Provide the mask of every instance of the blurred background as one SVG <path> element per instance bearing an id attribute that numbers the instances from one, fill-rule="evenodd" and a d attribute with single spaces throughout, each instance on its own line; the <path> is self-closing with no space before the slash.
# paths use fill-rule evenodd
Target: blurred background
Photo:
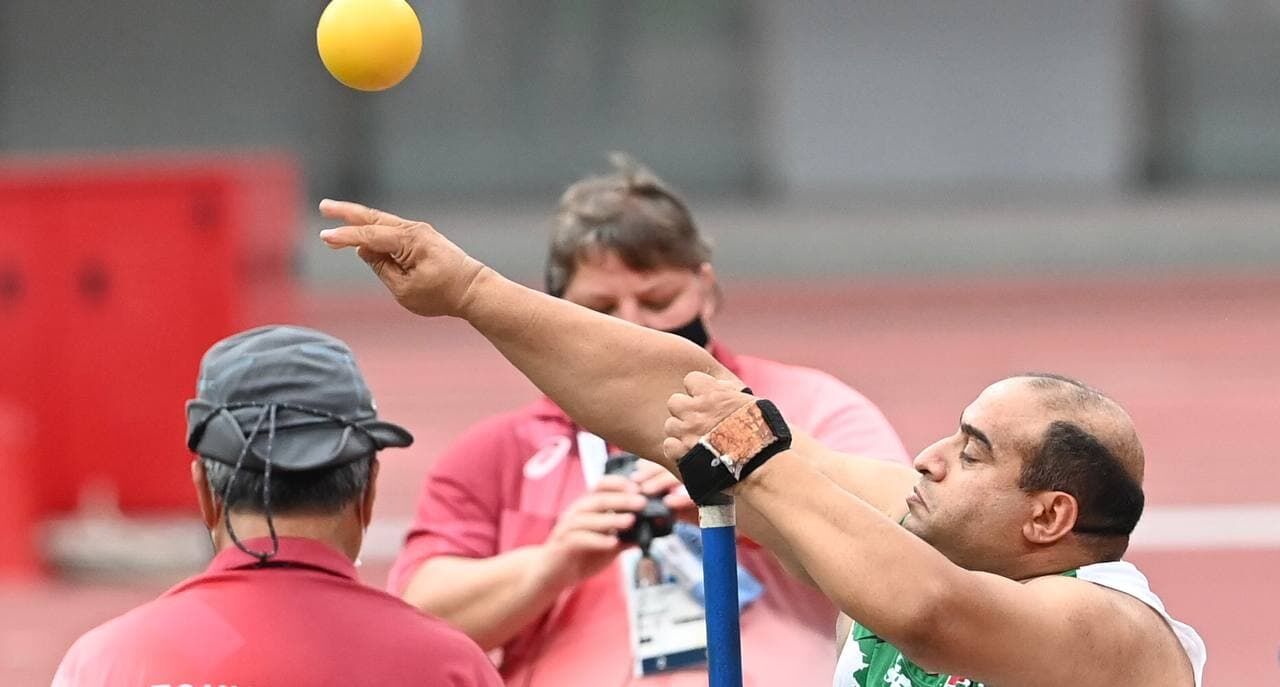
<path id="1" fill-rule="evenodd" d="M 350 198 L 430 221 L 481 260 L 530 285 L 540 282 L 549 220 L 561 189 L 584 174 L 607 171 L 607 151 L 627 150 L 681 190 L 715 249 L 728 303 L 716 331 L 738 350 L 830 370 L 877 401 L 913 453 L 953 428 L 957 412 L 993 379 L 1030 368 L 1079 376 L 1113 394 L 1132 410 L 1148 450 L 1148 510 L 1131 552 L 1175 615 L 1199 628 L 1210 646 L 1206 685 L 1280 683 L 1280 505 L 1274 429 L 1280 410 L 1280 1 L 1266 0 L 1041 0 L 616 3 L 410 0 L 424 26 L 423 58 L 406 82 L 382 94 L 352 92 L 329 77 L 316 55 L 314 30 L 324 2 L 6 1 L 0 4 L 0 551 L 0 684 L 44 684 L 74 637 L 202 567 L 211 552 L 195 514 L 182 435 L 182 401 L 191 396 L 199 356 L 211 342 L 245 326 L 284 319 L 320 327 L 351 343 L 387 416 L 414 429 L 417 444 L 384 462 L 378 510 L 361 573 L 379 587 L 411 513 L 422 474 L 440 448 L 471 421 L 532 399 L 537 392 L 462 325 L 416 319 L 396 309 L 353 254 L 327 252 L 313 235 L 327 224 L 313 212 L 320 197 Z"/>

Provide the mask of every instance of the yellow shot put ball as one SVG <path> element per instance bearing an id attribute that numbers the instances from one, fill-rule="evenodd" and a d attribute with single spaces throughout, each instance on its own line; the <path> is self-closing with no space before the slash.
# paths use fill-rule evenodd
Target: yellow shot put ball
<path id="1" fill-rule="evenodd" d="M 319 19 L 316 33 L 318 50 L 324 66 L 338 81 L 351 88 L 364 91 L 378 91 L 388 89 L 403 80 L 413 69 L 419 58 L 422 42 L 421 25 L 415 12 L 405 0 L 331 0 Z"/>

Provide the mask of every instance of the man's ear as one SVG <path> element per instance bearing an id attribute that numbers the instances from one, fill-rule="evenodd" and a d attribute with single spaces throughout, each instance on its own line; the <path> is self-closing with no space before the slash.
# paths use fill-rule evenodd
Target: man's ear
<path id="1" fill-rule="evenodd" d="M 197 457 L 191 461 L 191 474 L 196 493 L 201 516 L 206 528 L 212 531 L 216 528 L 221 516 L 221 507 L 215 499 L 208 481 L 207 474 L 202 460 Z"/>
<path id="2" fill-rule="evenodd" d="M 376 485 L 380 464 L 378 460 L 375 458 L 370 461 L 369 479 L 365 489 L 364 496 L 360 505 L 360 515 L 363 528 L 367 528 L 371 521 L 374 504 L 376 497 Z"/>
<path id="3" fill-rule="evenodd" d="M 1078 503 L 1072 495 L 1059 491 L 1043 491 L 1032 495 L 1030 517 L 1023 525 L 1023 536 L 1033 544 L 1045 545 L 1052 544 L 1068 534 L 1072 530 L 1078 516 Z"/>

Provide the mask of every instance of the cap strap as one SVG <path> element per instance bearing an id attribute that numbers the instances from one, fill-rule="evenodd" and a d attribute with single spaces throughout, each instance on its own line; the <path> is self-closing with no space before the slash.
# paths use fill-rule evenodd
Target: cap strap
<path id="1" fill-rule="evenodd" d="M 223 507 L 226 511 L 226 528 L 234 544 L 243 552 L 258 559 L 260 564 L 264 564 L 279 552 L 279 540 L 274 524 L 270 495 L 272 463 L 271 456 L 276 430 L 277 409 L 282 408 L 329 419 L 343 426 L 345 432 L 358 431 L 367 437 L 377 451 L 386 447 L 375 436 L 364 427 L 341 416 L 324 410 L 284 402 L 237 402 L 224 404 L 213 408 L 198 424 L 188 445 L 191 449 L 196 450 L 207 423 L 220 413 L 243 408 L 258 407 L 260 411 L 240 450 L 235 465 L 222 494 Z M 263 460 L 265 464 L 262 492 L 263 508 L 273 548 L 269 552 L 250 550 L 239 538 L 234 531 L 230 513 L 231 507 L 230 497 L 231 489 L 265 420 L 267 424 L 267 444 Z"/>
<path id="2" fill-rule="evenodd" d="M 268 435 L 266 453 L 264 459 L 265 465 L 263 485 L 263 496 L 264 512 L 273 548 L 270 554 L 259 557 L 260 563 L 266 563 L 267 559 L 278 553 L 279 549 L 279 541 L 274 525 L 270 496 L 271 476 L 272 461 L 271 456 L 276 427 L 276 404 L 269 404 L 268 409 L 269 416 L 268 425 Z"/>
<path id="3" fill-rule="evenodd" d="M 264 564 L 279 551 L 279 542 L 275 531 L 270 509 L 269 498 L 270 471 L 271 467 L 270 452 L 275 430 L 275 403 L 263 406 L 242 448 L 222 496 L 227 531 L 234 544 L 243 552 L 258 559 L 260 564 Z M 273 547 L 270 552 L 262 552 L 249 549 L 234 532 L 231 514 L 230 492 L 236 477 L 241 469 L 246 456 L 264 421 L 270 416 L 270 424 L 268 428 L 268 445 L 265 459 L 266 467 L 264 478 L 264 508 Z"/>
<path id="4" fill-rule="evenodd" d="M 362 433 L 378 451 L 387 447 L 364 427 L 340 415 L 320 409 L 284 402 L 236 402 L 222 404 L 213 408 L 195 426 L 188 441 L 188 449 L 198 452 L 199 443 L 208 424 L 212 419 L 222 412 L 255 407 L 264 409 L 269 406 L 298 412 L 331 420 L 345 427 L 354 429 Z M 246 441 L 250 444 L 256 435 L 256 430 L 247 437 Z"/>

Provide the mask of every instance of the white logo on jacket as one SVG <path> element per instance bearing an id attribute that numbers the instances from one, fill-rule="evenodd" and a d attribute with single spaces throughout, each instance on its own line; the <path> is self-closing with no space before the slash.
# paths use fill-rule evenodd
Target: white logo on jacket
<path id="1" fill-rule="evenodd" d="M 551 473 L 567 456 L 572 446 L 572 440 L 567 437 L 561 436 L 552 438 L 524 463 L 523 472 L 526 479 L 533 480 L 539 480 Z"/>

